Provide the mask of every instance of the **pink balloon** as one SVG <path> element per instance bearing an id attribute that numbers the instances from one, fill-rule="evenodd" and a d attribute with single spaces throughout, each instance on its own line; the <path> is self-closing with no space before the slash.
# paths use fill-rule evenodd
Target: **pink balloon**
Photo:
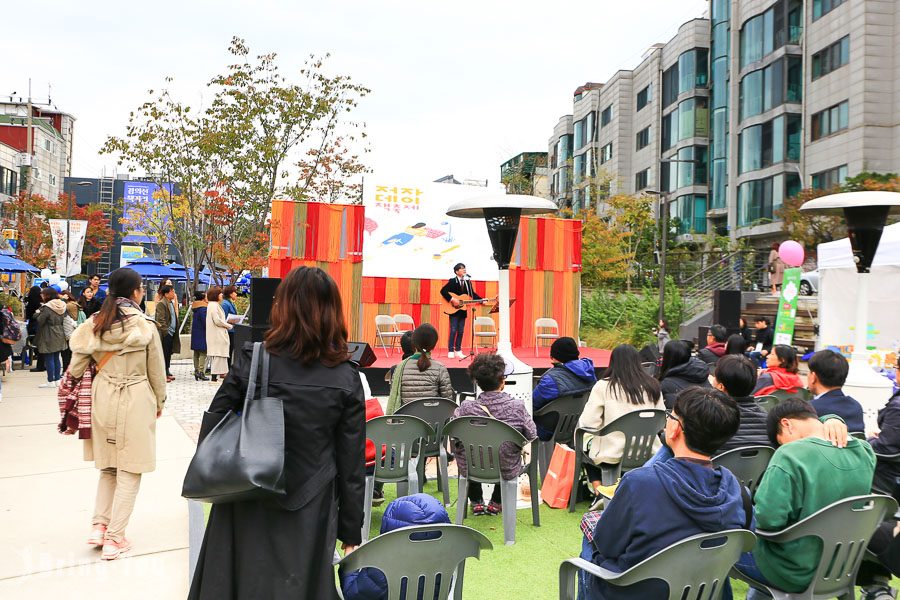
<path id="1" fill-rule="evenodd" d="M 803 264 L 805 254 L 803 246 L 797 242 L 792 240 L 789 240 L 784 242 L 780 245 L 778 250 L 779 256 L 784 263 L 791 267 L 797 267 Z"/>

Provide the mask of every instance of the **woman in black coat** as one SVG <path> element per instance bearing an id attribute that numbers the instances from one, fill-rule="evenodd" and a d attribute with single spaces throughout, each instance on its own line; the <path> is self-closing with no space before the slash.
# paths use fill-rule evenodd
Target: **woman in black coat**
<path id="1" fill-rule="evenodd" d="M 270 355 L 269 394 L 283 400 L 285 425 L 285 496 L 266 500 L 213 505 L 188 599 L 242 600 L 247 598 L 284 599 L 337 599 L 332 561 L 337 537 L 347 553 L 361 543 L 364 499 L 365 443 L 365 409 L 360 374 L 347 353 L 347 334 L 339 291 L 334 281 L 319 268 L 300 267 L 291 271 L 277 288 L 265 345 Z M 200 431 L 200 443 L 224 413 L 241 408 L 247 388 L 252 345 L 246 344 L 237 354 L 235 363 L 211 404 Z"/>
<path id="2" fill-rule="evenodd" d="M 665 345 L 658 377 L 666 408 L 671 409 L 678 394 L 687 387 L 696 386 L 708 388 L 712 386 L 709 381 L 709 365 L 700 359 L 692 356 L 689 345 L 682 340 L 672 340 Z"/>

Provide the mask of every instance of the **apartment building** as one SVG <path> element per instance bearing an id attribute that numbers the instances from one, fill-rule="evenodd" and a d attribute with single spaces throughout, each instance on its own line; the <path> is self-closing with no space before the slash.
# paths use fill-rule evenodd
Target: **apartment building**
<path id="1" fill-rule="evenodd" d="M 900 172 L 900 56 L 893 41 L 900 31 L 900 3 L 888 0 L 710 0 L 709 17 L 685 22 L 669 42 L 652 46 L 634 71 L 618 71 L 607 83 L 582 85 L 575 91 L 572 114 L 560 118 L 549 141 L 552 198 L 562 206 L 604 212 L 603 196 L 620 192 L 661 194 L 679 225 L 679 234 L 715 232 L 764 244 L 782 235 L 777 212 L 783 201 L 805 187 L 827 188 L 863 171 Z M 607 180 L 608 187 L 584 184 Z"/>

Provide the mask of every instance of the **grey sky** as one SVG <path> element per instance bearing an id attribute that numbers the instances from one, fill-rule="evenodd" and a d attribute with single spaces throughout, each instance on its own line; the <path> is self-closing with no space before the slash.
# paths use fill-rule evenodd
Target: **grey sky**
<path id="1" fill-rule="evenodd" d="M 571 111 L 572 91 L 586 81 L 604 81 L 619 68 L 634 68 L 650 44 L 669 40 L 682 22 L 702 15 L 708 5 L 705 0 L 655 0 L 551 2 L 481 0 L 446 3 L 377 0 L 316 2 L 276 0 L 158 0 L 154 2 L 127 2 L 51 0 L 29 20 L 29 26 L 8 28 L 5 39 L 13 54 L 0 70 L 0 96 L 15 91 L 23 96 L 31 76 L 35 100 L 45 102 L 49 82 L 54 105 L 77 116 L 73 176 L 97 176 L 103 166 L 114 167 L 114 160 L 96 154 L 107 134 L 123 134 L 128 112 L 144 102 L 148 88 L 160 88 L 166 75 L 173 76 L 180 98 L 201 103 L 207 81 L 228 63 L 227 45 L 233 34 L 246 38 L 254 54 L 277 51 L 283 71 L 293 71 L 309 53 L 331 53 L 330 72 L 347 74 L 373 90 L 356 116 L 366 122 L 372 151 L 365 161 L 379 174 L 429 180 L 448 174 L 497 182 L 500 163 L 520 151 L 543 150 L 559 116 Z"/>

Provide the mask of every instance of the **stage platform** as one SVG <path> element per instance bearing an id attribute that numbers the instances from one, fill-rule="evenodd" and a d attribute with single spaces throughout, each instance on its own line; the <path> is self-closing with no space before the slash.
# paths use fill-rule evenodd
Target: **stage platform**
<path id="1" fill-rule="evenodd" d="M 396 348 L 391 355 L 387 355 L 381 347 L 373 348 L 378 359 L 370 367 L 363 369 L 374 395 L 386 397 L 389 393 L 389 384 L 384 378 L 389 368 L 399 363 L 402 353 Z M 447 350 L 443 349 L 434 351 L 432 358 L 442 363 L 448 368 L 454 388 L 458 391 L 473 391 L 473 386 L 467 375 L 466 370 L 472 359 L 468 356 L 462 359 L 457 358 L 449 359 Z M 519 347 L 513 349 L 514 355 L 533 368 L 535 377 L 539 378 L 551 366 L 548 347 L 541 347 L 536 355 L 534 347 Z M 581 347 L 580 356 L 592 359 L 599 377 L 608 365 L 611 351 L 597 348 Z M 492 352 L 493 348 L 480 348 L 478 352 Z"/>

